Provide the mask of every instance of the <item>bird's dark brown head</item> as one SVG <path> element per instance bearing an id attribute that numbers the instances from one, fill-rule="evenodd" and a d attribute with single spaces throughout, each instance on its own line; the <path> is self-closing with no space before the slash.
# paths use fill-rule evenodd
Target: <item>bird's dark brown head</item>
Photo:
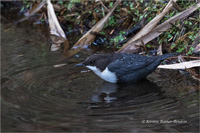
<path id="1" fill-rule="evenodd" d="M 110 54 L 92 54 L 94 55 L 90 55 L 83 63 L 84 66 L 95 66 L 101 70 L 102 72 L 106 67 L 112 60 L 112 55 Z"/>

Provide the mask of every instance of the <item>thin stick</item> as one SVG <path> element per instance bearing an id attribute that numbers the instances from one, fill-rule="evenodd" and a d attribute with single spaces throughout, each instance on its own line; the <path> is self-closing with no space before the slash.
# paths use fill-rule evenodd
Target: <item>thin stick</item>
<path id="1" fill-rule="evenodd" d="M 180 57 L 187 58 L 196 59 L 200 59 L 200 57 L 187 56 L 182 56 Z M 170 57 L 166 59 L 177 59 L 179 57 L 177 56 L 175 57 Z"/>
<path id="2" fill-rule="evenodd" d="M 100 0 L 99 1 L 103 7 L 104 7 L 106 11 L 111 11 L 103 4 L 104 3 Z"/>

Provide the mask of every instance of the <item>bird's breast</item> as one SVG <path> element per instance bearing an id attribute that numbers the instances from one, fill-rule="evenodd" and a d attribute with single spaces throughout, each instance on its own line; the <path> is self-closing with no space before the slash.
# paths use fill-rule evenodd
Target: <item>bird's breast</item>
<path id="1" fill-rule="evenodd" d="M 105 80 L 112 83 L 117 83 L 117 77 L 115 73 L 110 71 L 107 67 L 106 68 L 102 73 L 100 77 Z"/>
<path id="2" fill-rule="evenodd" d="M 92 66 L 86 66 L 90 69 L 97 75 L 104 80 L 108 82 L 115 83 L 117 83 L 117 77 L 115 73 L 110 71 L 107 66 L 101 73 L 100 69 L 96 68 L 98 67 Z"/>

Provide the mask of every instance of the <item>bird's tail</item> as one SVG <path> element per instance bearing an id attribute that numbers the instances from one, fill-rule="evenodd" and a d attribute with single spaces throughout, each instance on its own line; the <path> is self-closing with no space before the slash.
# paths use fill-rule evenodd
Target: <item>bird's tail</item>
<path id="1" fill-rule="evenodd" d="M 179 54 L 177 53 L 169 53 L 167 54 L 166 54 L 159 56 L 160 60 L 163 60 L 167 58 L 177 56 Z"/>

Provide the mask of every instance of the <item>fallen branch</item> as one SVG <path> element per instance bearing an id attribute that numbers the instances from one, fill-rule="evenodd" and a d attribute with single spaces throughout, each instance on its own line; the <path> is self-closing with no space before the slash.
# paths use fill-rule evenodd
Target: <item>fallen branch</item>
<path id="1" fill-rule="evenodd" d="M 158 68 L 167 69 L 186 69 L 196 67 L 200 67 L 200 60 L 192 60 L 194 61 L 189 61 L 175 64 L 165 65 L 159 65 Z"/>

